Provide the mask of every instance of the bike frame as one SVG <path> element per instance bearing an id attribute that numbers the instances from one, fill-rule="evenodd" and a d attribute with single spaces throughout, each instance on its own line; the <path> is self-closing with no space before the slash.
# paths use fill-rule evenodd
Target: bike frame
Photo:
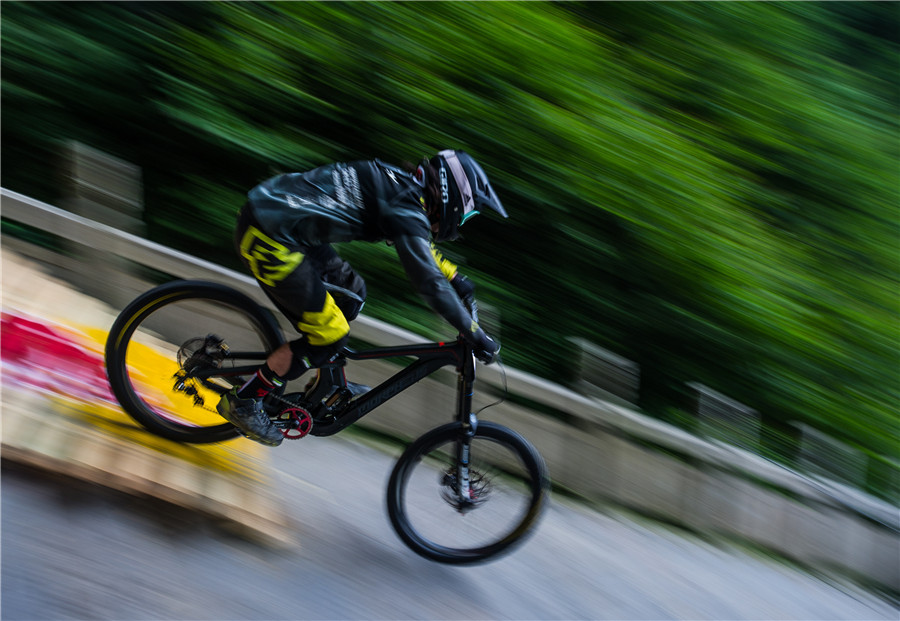
<path id="1" fill-rule="evenodd" d="M 480 334 L 461 333 L 455 341 L 340 350 L 303 391 L 285 394 L 284 385 L 262 399 L 262 412 L 283 436 L 294 441 L 307 435 L 326 436 L 338 433 L 411 386 L 444 367 L 451 366 L 457 374 L 457 400 L 454 420 L 448 420 L 414 440 L 399 458 L 388 483 L 388 509 L 394 529 L 411 548 L 430 559 L 451 563 L 475 562 L 497 554 L 522 537 L 538 515 L 548 482 L 546 467 L 534 447 L 515 432 L 497 423 L 480 423 L 472 410 L 477 358 L 487 362 L 494 346 Z M 175 441 L 193 443 L 222 442 L 241 435 L 241 427 L 226 421 L 209 420 L 205 412 L 219 411 L 222 395 L 234 390 L 259 371 L 261 363 L 286 342 L 274 314 L 247 296 L 220 284 L 197 281 L 175 281 L 149 291 L 134 300 L 118 316 L 107 339 L 105 357 L 112 390 L 127 413 L 150 432 Z M 503 446 L 525 470 L 512 474 L 526 483 L 529 495 L 527 510 L 521 512 L 513 530 L 494 542 L 474 547 L 446 547 L 420 532 L 410 509 L 418 491 L 407 495 L 408 484 L 422 461 L 429 474 L 437 474 L 438 497 L 463 514 L 486 502 L 492 493 L 491 469 L 504 466 L 485 452 L 485 472 L 471 470 L 470 456 L 482 443 Z M 239 352 L 215 334 L 174 321 L 182 341 L 173 357 L 178 369 L 159 368 L 154 377 L 169 375 L 170 390 L 193 402 L 194 412 L 204 411 L 202 420 L 183 413 L 180 404 L 158 403 L 156 399 L 145 400 L 135 367 L 127 361 L 130 342 L 141 342 L 137 329 L 165 335 L 168 331 L 144 320 L 161 308 L 183 300 L 225 305 L 236 313 L 244 330 L 234 330 L 236 342 L 255 342 Z M 368 391 L 346 381 L 344 369 L 350 359 L 364 368 L 365 360 L 395 359 L 403 365 L 387 369 L 387 378 Z M 462 298 L 472 316 L 472 326 L 477 326 L 477 309 L 473 299 Z M 469 339 L 486 344 L 483 355 Z M 246 339 L 247 326 L 256 334 L 253 341 Z"/>
<path id="2" fill-rule="evenodd" d="M 475 359 L 471 345 L 462 338 L 452 342 L 430 343 L 401 346 L 381 347 L 359 350 L 344 348 L 336 361 L 322 366 L 321 370 L 341 369 L 349 359 L 359 361 L 407 357 L 417 358 L 414 362 L 397 372 L 338 412 L 330 422 L 317 422 L 311 434 L 317 436 L 327 436 L 335 434 L 358 420 L 391 398 L 443 367 L 454 365 L 458 374 L 456 419 L 467 429 L 476 425 L 471 409 L 475 378 Z M 192 376 L 202 381 L 214 377 L 233 377 L 251 375 L 259 365 L 199 370 L 193 372 Z M 265 360 L 268 354 L 263 352 L 228 352 L 226 360 Z"/>
<path id="3" fill-rule="evenodd" d="M 336 415 L 333 423 L 316 425 L 311 433 L 318 436 L 332 435 L 352 424 L 385 402 L 444 366 L 455 366 L 458 374 L 456 419 L 466 428 L 473 425 L 471 406 L 475 377 L 475 361 L 471 346 L 462 339 L 447 343 L 432 343 L 403 346 L 373 348 L 359 351 L 347 348 L 342 351 L 342 359 L 360 361 L 401 357 L 416 357 L 415 361 L 399 371 L 351 403 Z M 343 360 L 323 368 L 344 366 Z"/>
<path id="4" fill-rule="evenodd" d="M 414 361 L 335 413 L 331 421 L 315 420 L 309 435 L 321 437 L 333 435 L 354 423 L 385 402 L 441 368 L 453 365 L 458 370 L 456 420 L 460 426 L 460 437 L 457 443 L 456 465 L 460 511 L 464 511 L 473 506 L 470 496 L 469 457 L 471 442 L 477 428 L 477 416 L 472 410 L 476 363 L 472 346 L 465 340 L 461 338 L 453 342 L 429 343 L 404 346 L 379 347 L 362 350 L 344 348 L 336 362 L 319 367 L 323 371 L 342 368 L 348 360 L 362 361 L 406 357 L 415 357 Z M 197 374 L 196 378 L 245 375 L 254 371 L 257 367 L 236 367 L 228 369 L 208 370 Z M 256 352 L 229 352 L 228 359 L 263 360 L 267 354 Z"/>
<path id="5" fill-rule="evenodd" d="M 460 512 L 474 507 L 470 492 L 469 459 L 471 440 L 477 428 L 477 416 L 472 410 L 476 364 L 472 346 L 461 338 L 453 342 L 376 348 L 360 351 L 345 349 L 343 354 L 346 359 L 357 361 L 415 356 L 416 361 L 390 377 L 342 410 L 331 425 L 314 425 L 310 434 L 320 436 L 331 435 L 352 424 L 383 403 L 444 366 L 455 365 L 458 374 L 456 419 L 460 426 L 460 434 L 457 444 L 456 474 L 458 483 L 457 491 Z"/>

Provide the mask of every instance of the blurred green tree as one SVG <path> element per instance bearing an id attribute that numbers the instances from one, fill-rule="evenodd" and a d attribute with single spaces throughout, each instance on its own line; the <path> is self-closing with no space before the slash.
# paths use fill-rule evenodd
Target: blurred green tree
<path id="1" fill-rule="evenodd" d="M 466 240 L 445 251 L 478 279 L 480 295 L 501 309 L 507 362 L 565 382 L 574 370 L 565 337 L 583 336 L 640 363 L 643 407 L 660 416 L 682 401 L 685 382 L 699 380 L 764 412 L 771 423 L 802 420 L 877 454 L 898 458 L 898 186 L 898 5 L 891 3 L 4 3 L 3 40 L 4 185 L 52 200 L 55 145 L 62 139 L 82 139 L 143 166 L 151 237 L 234 266 L 230 238 L 233 219 L 247 188 L 274 172 L 309 168 L 332 160 L 376 157 L 413 161 L 446 146 L 463 147 L 485 164 L 512 215 L 506 223 L 483 217 L 464 229 Z M 444 330 L 417 301 L 390 250 L 383 245 L 341 248 L 370 280 L 370 313 L 432 334 Z"/>

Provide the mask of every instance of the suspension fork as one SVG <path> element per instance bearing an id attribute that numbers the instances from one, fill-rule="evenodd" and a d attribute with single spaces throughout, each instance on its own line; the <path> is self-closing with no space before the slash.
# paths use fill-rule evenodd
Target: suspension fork
<path id="1" fill-rule="evenodd" d="M 458 377 L 457 386 L 458 395 L 457 402 L 457 418 L 461 425 L 461 430 L 457 443 L 456 473 L 458 482 L 457 491 L 460 503 L 461 512 L 473 506 L 473 500 L 471 496 L 470 473 L 469 467 L 471 443 L 477 430 L 478 421 L 477 416 L 472 409 L 475 378 L 475 357 L 468 348 Z"/>

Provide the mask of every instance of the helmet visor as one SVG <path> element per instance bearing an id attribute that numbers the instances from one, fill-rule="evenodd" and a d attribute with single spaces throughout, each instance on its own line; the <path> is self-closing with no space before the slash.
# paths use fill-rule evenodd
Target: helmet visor
<path id="1" fill-rule="evenodd" d="M 459 217 L 459 223 L 465 222 L 470 217 L 476 213 L 474 196 L 468 179 L 459 158 L 454 150 L 445 150 L 438 153 L 445 160 L 460 194 L 460 199 L 463 210 Z"/>

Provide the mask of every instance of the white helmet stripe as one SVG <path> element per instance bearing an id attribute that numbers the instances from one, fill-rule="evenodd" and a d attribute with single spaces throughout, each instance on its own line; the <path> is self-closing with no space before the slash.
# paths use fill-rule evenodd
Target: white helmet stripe
<path id="1" fill-rule="evenodd" d="M 460 193 L 463 206 L 463 213 L 461 217 L 462 222 L 469 214 L 474 211 L 475 206 L 474 197 L 468 179 L 454 150 L 445 150 L 438 153 L 445 159 L 449 167 Z"/>

